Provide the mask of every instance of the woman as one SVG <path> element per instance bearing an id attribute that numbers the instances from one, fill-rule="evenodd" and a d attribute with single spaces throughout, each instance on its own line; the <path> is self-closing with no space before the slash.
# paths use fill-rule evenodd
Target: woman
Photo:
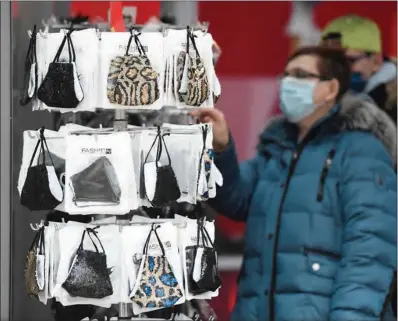
<path id="1" fill-rule="evenodd" d="M 288 60 L 280 86 L 280 103 L 284 116 L 270 123 L 261 135 L 257 156 L 239 166 L 233 141 L 222 113 L 214 109 L 202 109 L 193 113 L 200 121 L 213 123 L 215 162 L 223 175 L 224 182 L 212 204 L 217 211 L 235 220 L 247 222 L 243 267 L 240 278 L 236 304 L 232 317 L 232 321 L 357 321 L 386 319 L 391 314 L 389 288 L 395 281 L 397 243 L 396 222 L 397 182 L 393 164 L 396 157 L 396 129 L 388 116 L 371 103 L 359 100 L 346 94 L 350 79 L 349 65 L 341 51 L 325 48 L 303 48 L 294 53 Z"/>

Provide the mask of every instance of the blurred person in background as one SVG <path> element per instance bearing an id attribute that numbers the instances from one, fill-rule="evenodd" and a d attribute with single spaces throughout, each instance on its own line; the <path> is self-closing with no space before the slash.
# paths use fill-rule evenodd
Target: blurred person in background
<path id="1" fill-rule="evenodd" d="M 350 88 L 355 92 L 368 94 L 376 103 L 382 109 L 386 111 L 396 124 L 397 122 L 397 106 L 392 106 L 388 104 L 389 96 L 397 90 L 396 84 L 397 72 L 397 67 L 395 63 L 382 55 L 382 38 L 380 30 L 377 24 L 372 20 L 355 15 L 346 15 L 338 18 L 330 22 L 323 31 L 321 44 L 326 46 L 345 49 L 346 55 L 351 64 L 351 71 L 352 71 Z M 389 86 L 393 86 L 393 90 L 389 90 Z"/>
<path id="2" fill-rule="evenodd" d="M 223 175 L 224 185 L 217 189 L 217 197 L 210 203 L 216 210 L 234 220 L 246 222 L 243 268 L 240 277 L 236 302 L 231 321 L 340 321 L 389 320 L 393 317 L 391 302 L 391 290 L 396 283 L 397 223 L 396 219 L 397 181 L 393 166 L 396 150 L 396 127 L 387 115 L 369 101 L 347 93 L 351 78 L 350 67 L 343 51 L 320 47 L 308 47 L 297 50 L 288 60 L 280 84 L 280 107 L 285 115 L 271 121 L 261 135 L 256 157 L 239 165 L 233 140 L 223 114 L 216 109 L 201 109 L 191 113 L 201 121 L 213 123 L 215 163 Z"/>

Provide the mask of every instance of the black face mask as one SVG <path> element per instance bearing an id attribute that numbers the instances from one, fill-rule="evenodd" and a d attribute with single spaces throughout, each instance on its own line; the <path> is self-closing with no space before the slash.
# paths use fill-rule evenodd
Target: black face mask
<path id="1" fill-rule="evenodd" d="M 146 164 L 151 151 L 154 146 L 156 142 L 158 142 L 157 149 L 157 153 L 155 162 L 156 168 L 156 183 L 154 197 L 150 201 L 145 190 L 146 198 L 151 202 L 152 206 L 156 207 L 160 207 L 168 205 L 172 202 L 176 201 L 180 198 L 181 194 L 175 174 L 171 165 L 171 160 L 162 134 L 158 126 L 158 133 L 150 149 L 149 150 L 144 162 L 144 166 Z M 163 147 L 166 152 L 168 161 L 168 164 L 166 165 L 159 166 L 159 160 L 160 162 Z M 146 171 L 142 170 L 141 183 L 141 189 L 145 189 L 145 172 Z"/>
<path id="2" fill-rule="evenodd" d="M 79 103 L 83 100 L 83 93 L 77 75 L 75 62 L 76 58 L 74 47 L 70 36 L 71 32 L 68 32 L 65 36 L 59 48 L 53 61 L 49 66 L 48 71 L 38 91 L 38 98 L 50 107 L 67 108 L 76 108 Z M 69 63 L 59 62 L 59 59 L 66 42 L 68 45 Z"/>
<path id="3" fill-rule="evenodd" d="M 101 299 L 113 294 L 112 284 L 110 278 L 111 271 L 107 267 L 107 260 L 104 248 L 95 230 L 93 229 L 87 228 L 84 232 L 80 243 L 69 270 L 69 274 L 66 280 L 61 286 L 72 296 L 87 298 Z M 95 248 L 95 251 L 85 250 L 83 248 L 84 239 L 86 234 L 89 236 Z M 92 234 L 97 240 L 102 250 L 101 253 L 92 238 Z"/>
<path id="4" fill-rule="evenodd" d="M 73 200 L 77 206 L 84 206 L 83 202 L 90 202 L 101 203 L 97 205 L 104 206 L 105 204 L 116 205 L 120 203 L 121 191 L 114 168 L 112 164 L 106 156 L 99 158 L 84 170 L 70 177 L 72 191 L 74 195 Z M 91 206 L 96 204 L 86 204 Z"/>
<path id="5" fill-rule="evenodd" d="M 46 166 L 45 153 L 45 147 L 49 154 L 47 143 L 44 136 L 44 128 L 42 128 L 40 132 L 40 136 L 33 153 L 29 166 L 26 178 L 21 194 L 20 203 L 33 211 L 42 210 L 49 210 L 53 209 L 62 202 L 63 196 L 59 198 L 57 192 L 62 191 L 59 181 L 55 174 L 55 169 L 53 174 Z M 33 161 L 39 147 L 41 155 L 38 157 L 37 166 L 32 166 Z M 58 190 L 55 190 L 50 188 L 50 179 L 51 181 L 51 185 Z M 54 165 L 50 155 L 51 166 L 54 168 Z M 40 163 L 40 156 L 41 156 L 42 161 Z"/>
<path id="6" fill-rule="evenodd" d="M 27 105 L 35 95 L 37 90 L 38 74 L 37 60 L 36 49 L 36 34 L 37 36 L 36 28 L 36 24 L 33 29 L 31 37 L 27 54 L 25 60 L 24 73 L 23 86 L 20 93 L 20 104 L 23 106 Z"/>

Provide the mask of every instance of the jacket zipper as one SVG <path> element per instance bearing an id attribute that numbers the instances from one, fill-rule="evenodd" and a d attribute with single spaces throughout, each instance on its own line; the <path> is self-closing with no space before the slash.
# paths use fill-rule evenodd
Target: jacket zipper
<path id="1" fill-rule="evenodd" d="M 269 299 L 270 321 L 275 321 L 275 297 L 276 285 L 277 263 L 277 254 L 279 239 L 279 233 L 280 229 L 282 212 L 284 203 L 290 183 L 291 179 L 293 175 L 297 164 L 300 158 L 301 153 L 305 146 L 309 140 L 309 138 L 303 141 L 299 146 L 293 156 L 292 160 L 288 169 L 288 173 L 284 190 L 283 191 L 278 211 L 277 221 L 275 235 L 275 240 L 273 250 L 272 266 L 271 281 L 271 285 Z"/>
<path id="2" fill-rule="evenodd" d="M 330 167 L 331 167 L 334 156 L 336 151 L 334 150 L 336 149 L 331 149 L 328 154 L 327 158 L 324 164 L 321 174 L 318 190 L 317 196 L 317 200 L 318 202 L 322 202 L 324 194 L 324 187 L 325 183 L 328 173 Z"/>
<path id="3" fill-rule="evenodd" d="M 307 255 L 311 253 L 316 254 L 323 256 L 326 256 L 331 257 L 336 259 L 340 259 L 341 257 L 339 254 L 329 251 L 321 249 L 314 248 L 304 247 L 304 254 Z"/>
<path id="4" fill-rule="evenodd" d="M 315 137 L 318 132 L 319 126 L 311 130 L 304 139 L 298 146 L 294 154 L 291 162 L 288 169 L 288 173 L 285 185 L 278 210 L 277 221 L 275 232 L 272 263 L 271 283 L 269 299 L 269 309 L 270 321 L 275 321 L 275 298 L 276 286 L 277 264 L 277 254 L 279 239 L 279 234 L 281 223 L 281 218 L 284 204 L 287 194 L 291 179 L 293 175 L 302 152 L 310 140 Z"/>

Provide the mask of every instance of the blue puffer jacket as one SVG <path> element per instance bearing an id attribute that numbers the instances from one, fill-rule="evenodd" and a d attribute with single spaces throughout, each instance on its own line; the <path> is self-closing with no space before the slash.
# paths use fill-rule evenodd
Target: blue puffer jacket
<path id="1" fill-rule="evenodd" d="M 388 307 L 390 288 L 395 281 L 397 242 L 396 220 L 397 204 L 397 181 L 394 166 L 396 155 L 396 127 L 383 112 L 369 102 L 348 95 L 334 108 L 327 117 L 314 126 L 302 143 L 296 143 L 296 127 L 282 118 L 272 122 L 262 134 L 256 157 L 239 165 L 233 143 L 223 152 L 216 155 L 215 161 L 224 178 L 223 186 L 217 190 L 217 196 L 211 204 L 217 211 L 235 220 L 247 222 L 243 267 L 240 278 L 236 304 L 232 317 L 233 321 L 373 321 L 391 319 L 391 311 Z"/>

